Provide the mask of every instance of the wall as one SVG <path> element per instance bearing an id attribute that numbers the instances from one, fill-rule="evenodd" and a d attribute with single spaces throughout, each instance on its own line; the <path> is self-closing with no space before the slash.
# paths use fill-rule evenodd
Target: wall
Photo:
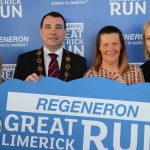
<path id="1" fill-rule="evenodd" d="M 96 35 L 101 28 L 107 25 L 113 25 L 119 28 L 123 32 L 125 41 L 127 46 L 128 63 L 134 63 L 138 65 L 144 62 L 143 52 L 142 35 L 142 29 L 145 22 L 149 19 L 150 9 L 148 9 L 150 5 L 150 1 L 146 0 L 75 0 L 33 0 L 7 0 L 9 1 L 0 0 L 0 54 L 2 55 L 3 67 L 3 77 L 7 79 L 11 78 L 14 72 L 15 67 L 17 60 L 19 54 L 42 47 L 43 43 L 39 33 L 40 23 L 42 17 L 46 14 L 51 11 L 57 11 L 63 14 L 67 22 L 67 28 L 68 32 L 66 37 L 64 41 L 64 47 L 69 50 L 85 57 L 87 61 L 87 65 L 88 69 L 92 64 L 93 60 L 93 50 L 94 48 Z"/>

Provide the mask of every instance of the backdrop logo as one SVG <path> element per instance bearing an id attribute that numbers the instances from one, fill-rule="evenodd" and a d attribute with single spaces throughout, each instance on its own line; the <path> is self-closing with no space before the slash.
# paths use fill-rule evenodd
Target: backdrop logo
<path id="1" fill-rule="evenodd" d="M 3 1 L 5 0 L 0 0 L 0 17 L 5 18 L 11 17 L 14 18 L 17 16 L 22 17 L 22 5 L 21 0 L 9 0 L 5 1 L 7 0 Z"/>
<path id="2" fill-rule="evenodd" d="M 64 40 L 64 43 L 63 44 L 65 49 L 67 49 L 71 51 L 84 57 L 84 42 L 83 35 L 84 27 L 84 23 L 67 23 L 67 34 Z"/>
<path id="3" fill-rule="evenodd" d="M 1 117 L 0 119 L 0 135 L 2 133 L 2 129 L 3 127 Z"/>
<path id="4" fill-rule="evenodd" d="M 66 0 L 68 1 L 64 0 L 65 1 L 61 0 L 62 1 L 56 0 L 58 1 L 54 0 L 56 1 L 49 0 L 45 0 L 46 1 L 51 1 L 51 5 L 82 5 L 87 3 L 89 1 L 87 0 Z M 43 0 L 41 0 L 41 1 L 45 1 Z"/>
<path id="5" fill-rule="evenodd" d="M 17 64 L 3 64 L 2 67 L 2 77 L 5 79 L 11 79 L 13 77 L 16 65 Z"/>
<path id="6" fill-rule="evenodd" d="M 29 36 L 24 36 L 20 35 L 22 36 L 0 36 L 0 47 L 8 47 L 6 48 L 11 47 L 24 47 L 28 46 L 29 38 Z"/>
<path id="7" fill-rule="evenodd" d="M 139 67 L 145 62 L 139 62 L 137 63 L 128 63 L 131 64 L 135 65 Z"/>
<path id="8" fill-rule="evenodd" d="M 132 14 L 138 15 L 140 13 L 145 15 L 146 13 L 146 0 L 109 0 L 110 8 L 110 14 L 113 15 L 134 15 Z"/>
<path id="9" fill-rule="evenodd" d="M 129 46 L 134 45 L 142 45 L 143 43 L 143 39 L 142 41 L 143 34 L 137 34 L 139 33 L 135 34 L 131 33 L 132 34 L 123 34 L 123 35 L 126 45 L 131 45 Z"/>

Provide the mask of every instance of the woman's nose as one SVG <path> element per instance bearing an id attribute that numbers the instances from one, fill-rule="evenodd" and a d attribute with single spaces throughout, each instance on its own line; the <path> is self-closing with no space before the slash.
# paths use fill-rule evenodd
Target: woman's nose
<path id="1" fill-rule="evenodd" d="M 114 48 L 112 44 L 109 44 L 108 49 L 110 51 L 112 51 Z"/>

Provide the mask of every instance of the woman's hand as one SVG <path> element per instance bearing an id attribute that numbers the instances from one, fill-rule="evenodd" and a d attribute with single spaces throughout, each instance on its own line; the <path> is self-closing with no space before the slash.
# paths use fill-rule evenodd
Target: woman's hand
<path id="1" fill-rule="evenodd" d="M 109 78 L 110 80 L 114 80 L 119 82 L 124 83 L 122 76 L 117 72 L 118 73 L 112 73 Z"/>

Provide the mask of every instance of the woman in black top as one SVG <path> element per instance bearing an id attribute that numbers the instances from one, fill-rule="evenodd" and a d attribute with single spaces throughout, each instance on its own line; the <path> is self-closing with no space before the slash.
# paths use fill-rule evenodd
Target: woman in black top
<path id="1" fill-rule="evenodd" d="M 150 82 L 150 18 L 145 24 L 143 30 L 143 38 L 144 52 L 145 59 L 149 60 L 148 61 L 141 65 L 142 70 L 144 75 L 145 81 L 146 82 Z"/>

